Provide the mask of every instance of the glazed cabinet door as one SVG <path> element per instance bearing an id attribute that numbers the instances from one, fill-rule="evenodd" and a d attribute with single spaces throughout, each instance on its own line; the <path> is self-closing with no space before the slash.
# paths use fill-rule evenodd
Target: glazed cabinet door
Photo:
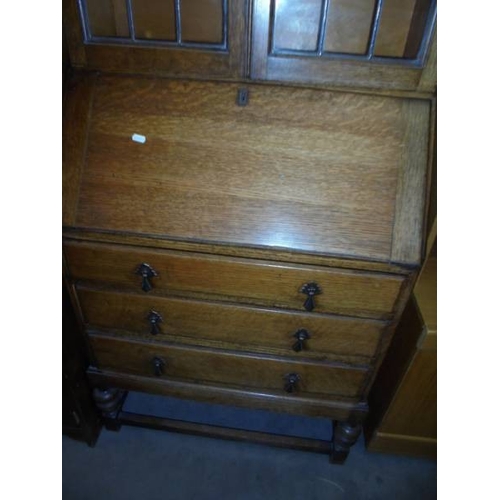
<path id="1" fill-rule="evenodd" d="M 235 79 L 244 76 L 247 50 L 246 43 L 247 0 L 64 0 L 63 5 L 64 24 L 73 66 L 112 72 L 147 73 L 158 75 L 203 78 Z"/>
<path id="2" fill-rule="evenodd" d="M 254 0 L 252 30 L 251 77 L 257 80 L 287 81 L 329 85 L 432 91 L 435 87 L 435 0 Z"/>

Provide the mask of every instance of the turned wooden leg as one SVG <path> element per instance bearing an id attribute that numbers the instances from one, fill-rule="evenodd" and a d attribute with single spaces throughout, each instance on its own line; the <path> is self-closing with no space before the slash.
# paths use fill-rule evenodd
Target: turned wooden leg
<path id="1" fill-rule="evenodd" d="M 114 388 L 104 389 L 94 388 L 92 394 L 95 404 L 101 413 L 104 425 L 109 430 L 117 431 L 120 429 L 121 425 L 118 419 L 119 414 L 124 403 L 127 393 Z"/>
<path id="2" fill-rule="evenodd" d="M 333 427 L 332 450 L 330 456 L 330 463 L 340 464 L 344 463 L 349 453 L 350 449 L 355 443 L 360 435 L 362 430 L 362 426 L 361 422 L 334 422 Z"/>

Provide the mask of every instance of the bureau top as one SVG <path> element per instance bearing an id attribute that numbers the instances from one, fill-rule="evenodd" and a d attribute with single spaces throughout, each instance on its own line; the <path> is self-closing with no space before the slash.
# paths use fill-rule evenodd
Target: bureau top
<path id="1" fill-rule="evenodd" d="M 420 264 L 426 191 L 430 102 L 421 100 L 261 85 L 243 85 L 248 92 L 246 105 L 236 102 L 240 84 L 94 75 L 75 76 L 65 99 L 63 129 L 63 224 L 67 227 L 227 245 L 272 248 L 413 265 Z M 145 143 L 133 140 L 134 133 L 145 137 Z"/>

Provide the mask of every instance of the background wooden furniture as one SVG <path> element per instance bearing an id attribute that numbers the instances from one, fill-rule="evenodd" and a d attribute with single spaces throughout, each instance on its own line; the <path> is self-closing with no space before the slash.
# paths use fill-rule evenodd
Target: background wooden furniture
<path id="1" fill-rule="evenodd" d="M 437 451 L 437 147 L 433 146 L 433 162 L 429 200 L 426 251 L 426 258 L 413 292 L 411 299 L 408 303 L 369 397 L 371 411 L 369 417 L 365 422 L 365 440 L 368 450 L 435 458 Z"/>
<path id="2" fill-rule="evenodd" d="M 435 246 L 416 284 L 412 300 L 408 304 L 378 377 L 370 396 L 371 412 L 365 426 L 365 434 L 368 450 L 436 458 L 437 446 L 437 336 L 436 287 L 437 251 Z"/>
<path id="3" fill-rule="evenodd" d="M 285 3 L 232 1 L 203 3 L 209 15 L 201 15 L 198 2 L 150 2 L 150 9 L 133 2 L 83 2 L 81 12 L 76 1 L 65 1 L 66 32 L 72 64 L 86 71 L 76 71 L 68 82 L 63 121 L 63 214 L 64 274 L 86 342 L 91 366 L 86 372 L 106 425 L 117 429 L 124 421 L 174 428 L 171 422 L 121 412 L 125 391 L 132 390 L 330 418 L 335 430 L 331 441 L 298 445 L 329 453 L 333 462 L 342 462 L 359 434 L 368 410 L 367 397 L 413 287 L 423 256 L 428 173 L 433 133 L 432 57 L 428 49 L 434 28 L 433 3 L 405 6 L 421 21 L 413 53 L 391 53 L 392 41 L 380 43 L 389 3 L 374 2 L 367 53 L 359 54 L 361 43 L 347 56 L 317 47 L 343 38 L 331 25 L 328 8 L 344 10 L 344 3 L 322 2 L 319 17 L 311 14 L 320 3 L 304 2 L 305 14 L 290 0 L 290 12 L 277 9 Z M 289 66 L 288 73 L 270 71 L 274 59 Z M 270 84 L 269 80 L 291 81 L 297 88 Z M 310 21 L 297 28 L 296 19 L 304 14 Z M 288 444 L 289 438 L 255 438 Z M 173 17 L 163 23 L 162 9 L 168 9 Z M 352 86 L 352 92 L 332 87 L 339 84 Z M 406 40 L 414 30 L 411 22 L 406 29 Z M 366 30 L 366 19 L 355 28 Z M 241 439 L 241 432 L 224 432 Z M 305 45 L 289 48 L 300 39 Z M 431 86 L 419 85 L 427 77 Z"/>

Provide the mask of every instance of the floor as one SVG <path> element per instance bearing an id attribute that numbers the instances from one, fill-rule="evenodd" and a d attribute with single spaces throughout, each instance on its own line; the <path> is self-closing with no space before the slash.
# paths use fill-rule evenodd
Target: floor
<path id="1" fill-rule="evenodd" d="M 423 500 L 436 498 L 436 479 L 437 469 L 435 461 L 366 452 L 362 439 L 354 446 L 346 463 L 341 466 L 331 465 L 326 455 L 264 446 L 250 443 L 226 441 L 127 426 L 123 426 L 119 432 L 103 430 L 94 449 L 64 436 L 62 441 L 63 475 L 63 500 L 157 500 L 221 499 L 254 500 L 258 499 L 315 500 L 332 499 L 367 500 L 386 499 Z M 302 435 L 321 437 L 324 432 L 330 432 L 329 422 L 322 419 L 306 419 L 279 416 L 271 412 L 241 410 L 170 400 L 137 394 L 129 394 L 125 410 L 141 411 L 174 418 L 185 418 L 188 414 L 192 420 L 222 424 L 231 422 L 234 427 L 243 426 L 282 432 L 285 425 L 295 436 L 299 427 Z"/>

